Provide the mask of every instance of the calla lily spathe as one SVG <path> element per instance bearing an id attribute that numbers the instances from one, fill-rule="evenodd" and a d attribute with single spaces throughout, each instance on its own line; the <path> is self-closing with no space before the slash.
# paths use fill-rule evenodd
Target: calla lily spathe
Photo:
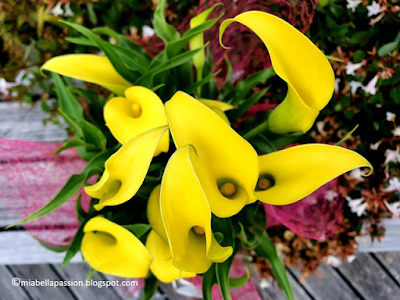
<path id="1" fill-rule="evenodd" d="M 253 193 L 258 177 L 258 159 L 257 154 L 253 147 L 230 127 L 224 120 L 207 107 L 186 93 L 178 91 L 165 105 L 171 133 L 177 149 L 189 144 L 194 147 L 198 155 L 191 160 L 203 190 L 209 202 L 212 213 L 221 218 L 229 217 L 237 213 L 246 205 L 255 202 L 256 198 Z M 232 197 L 226 197 L 221 193 L 220 188 L 224 183 L 232 183 L 235 187 L 235 191 Z"/>
<path id="2" fill-rule="evenodd" d="M 271 181 L 271 186 L 264 190 L 257 187 L 255 194 L 259 200 L 265 203 L 276 205 L 285 205 L 293 203 L 304 198 L 326 183 L 346 172 L 359 167 L 369 167 L 372 173 L 373 167 L 364 157 L 353 151 L 341 147 L 321 144 L 307 144 L 293 147 L 269 154 L 263 155 L 259 157 L 260 178 L 266 178 Z"/>
<path id="3" fill-rule="evenodd" d="M 125 90 L 125 97 L 116 97 L 108 101 L 104 108 L 104 117 L 106 124 L 115 138 L 122 144 L 126 144 L 129 140 L 135 136 L 154 128 L 167 125 L 168 124 L 164 109 L 164 106 L 160 98 L 152 90 L 139 86 L 134 86 Z M 154 155 L 156 156 L 163 152 L 168 152 L 169 146 L 169 133 L 166 131 L 158 145 Z"/>
<path id="4" fill-rule="evenodd" d="M 89 220 L 84 227 L 84 234 L 81 247 L 82 253 L 85 259 L 91 267 L 100 272 L 117 276 L 132 278 L 138 278 L 145 277 L 148 273 L 152 259 L 151 254 L 137 237 L 125 228 L 102 217 L 98 216 Z"/>
<path id="5" fill-rule="evenodd" d="M 103 56 L 88 54 L 69 54 L 55 57 L 48 60 L 41 68 L 42 70 L 46 70 L 60 74 L 69 77 L 78 79 L 84 81 L 97 84 L 104 87 L 118 95 L 124 95 L 124 91 L 129 87 L 133 85 L 127 81 L 120 75 L 116 71 L 108 58 Z"/>
<path id="6" fill-rule="evenodd" d="M 232 255 L 233 250 L 232 247 L 223 247 L 217 242 L 211 229 L 211 213 L 209 202 L 203 189 L 204 188 L 196 174 L 195 169 L 192 163 L 192 157 L 198 156 L 192 146 L 186 145 L 175 152 L 170 159 L 164 172 L 161 189 L 161 211 L 163 223 L 165 227 L 172 254 L 172 264 L 179 269 L 188 272 L 199 273 L 203 273 L 207 271 L 213 262 L 222 262 Z"/>
<path id="7" fill-rule="evenodd" d="M 99 181 L 94 185 L 85 187 L 85 192 L 90 196 L 94 198 L 100 199 L 100 202 L 93 207 L 97 210 L 100 210 L 106 206 L 112 206 L 121 204 L 127 201 L 133 197 L 139 189 L 143 182 L 154 154 L 160 141 L 167 130 L 167 126 L 163 126 L 148 131 L 135 137 L 123 146 L 106 161 L 105 166 L 105 170 Z"/>
<path id="8" fill-rule="evenodd" d="M 268 49 L 273 67 L 277 75 L 287 82 L 288 86 L 288 91 L 284 100 L 277 108 L 273 110 L 268 119 L 268 130 L 278 133 L 284 133 L 300 131 L 305 132 L 309 130 L 313 124 L 321 109 L 325 107 L 331 98 L 333 93 L 335 76 L 329 62 L 322 52 L 304 35 L 287 22 L 273 15 L 267 13 L 256 11 L 250 11 L 238 15 L 232 19 L 227 19 L 221 24 L 220 31 L 220 42 L 227 26 L 234 22 L 238 22 L 244 25 L 253 31 L 264 43 Z"/>

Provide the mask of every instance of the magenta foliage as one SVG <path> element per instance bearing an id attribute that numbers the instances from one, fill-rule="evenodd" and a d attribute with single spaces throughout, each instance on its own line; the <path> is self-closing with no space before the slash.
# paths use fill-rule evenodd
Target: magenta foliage
<path id="1" fill-rule="evenodd" d="M 298 202 L 289 205 L 281 206 L 277 206 L 264 204 L 268 218 L 268 226 L 273 226 L 280 223 L 298 235 L 317 240 L 322 241 L 330 237 L 340 228 L 340 224 L 343 220 L 343 200 L 339 192 L 339 186 L 336 178 L 318 189 L 313 193 Z"/>

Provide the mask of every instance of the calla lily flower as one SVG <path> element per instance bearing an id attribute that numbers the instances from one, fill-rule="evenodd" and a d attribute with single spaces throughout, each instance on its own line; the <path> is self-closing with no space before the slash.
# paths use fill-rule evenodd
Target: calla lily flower
<path id="1" fill-rule="evenodd" d="M 150 266 L 150 269 L 157 279 L 163 282 L 168 283 L 183 278 L 192 278 L 197 276 L 197 273 L 184 272 L 176 268 L 172 263 L 172 256 L 170 248 L 167 241 L 165 240 L 153 230 L 151 230 L 147 238 L 146 247 L 153 257 L 153 260 Z"/>
<path id="2" fill-rule="evenodd" d="M 85 259 L 91 267 L 98 271 L 112 275 L 133 278 L 138 278 L 145 277 L 148 273 L 152 259 L 150 253 L 137 237 L 125 228 L 102 217 L 98 216 L 88 221 L 84 227 L 84 234 L 81 247 L 82 253 Z"/>
<path id="3" fill-rule="evenodd" d="M 323 53 L 304 35 L 287 22 L 273 15 L 267 13 L 255 11 L 250 11 L 238 15 L 234 18 L 225 20 L 221 25 L 220 30 L 220 42 L 227 26 L 234 22 L 241 23 L 253 31 L 264 43 L 268 49 L 273 67 L 277 75 L 287 82 L 288 86 L 288 91 L 286 96 L 282 103 L 271 113 L 268 119 L 268 126 L 269 130 L 277 133 L 284 133 L 301 131 L 305 132 L 309 130 L 313 124 L 321 109 L 325 107 L 331 98 L 333 93 L 335 79 L 334 74 L 329 62 Z"/>
<path id="4" fill-rule="evenodd" d="M 239 212 L 245 205 L 255 202 L 256 198 L 253 193 L 258 177 L 258 157 L 254 148 L 209 108 L 184 92 L 178 91 L 165 105 L 171 133 L 177 149 L 189 144 L 195 148 L 198 155 L 193 158 L 192 162 L 197 176 L 209 202 L 212 213 L 221 218 L 229 217 Z"/>
<path id="5" fill-rule="evenodd" d="M 209 202 L 198 177 L 196 176 L 195 169 L 192 163 L 192 157 L 198 156 L 192 146 L 186 145 L 175 152 L 170 159 L 164 172 L 161 189 L 161 212 L 163 221 L 167 234 L 172 256 L 172 264 L 177 268 L 186 272 L 203 273 L 207 271 L 213 262 L 222 262 L 231 256 L 233 251 L 232 247 L 223 247 L 218 244 L 211 229 L 211 213 Z"/>
<path id="6" fill-rule="evenodd" d="M 166 241 L 168 241 L 168 240 L 163 223 L 161 215 L 160 200 L 161 185 L 157 185 L 153 190 L 150 195 L 147 206 L 147 215 L 149 223 L 152 227 L 152 229 Z"/>
<path id="7" fill-rule="evenodd" d="M 85 187 L 85 192 L 90 196 L 94 198 L 100 199 L 100 202 L 93 207 L 97 210 L 100 210 L 106 206 L 113 206 L 121 204 L 127 201 L 133 197 L 139 189 L 143 182 L 158 144 L 164 134 L 167 130 L 167 126 L 155 128 L 135 137 L 122 147 L 105 162 L 105 170 L 99 181 L 94 185 Z"/>
<path id="8" fill-rule="evenodd" d="M 101 56 L 89 54 L 68 54 L 54 57 L 45 62 L 41 69 L 50 71 L 69 77 L 75 78 L 80 80 L 97 84 L 104 87 L 118 95 L 124 95 L 124 91 L 129 87 L 133 85 L 127 81 L 120 75 L 116 71 L 108 58 Z"/>
<path id="9" fill-rule="evenodd" d="M 261 156 L 259 158 L 260 178 L 256 189 L 255 194 L 259 200 L 265 203 L 276 205 L 286 205 L 297 201 L 307 196 L 326 183 L 344 173 L 356 168 L 363 167 L 369 167 L 371 171 L 368 175 L 372 173 L 373 167 L 364 157 L 353 151 L 341 147 L 321 144 L 308 144 L 293 147 Z"/>
<path id="10" fill-rule="evenodd" d="M 229 125 L 230 125 L 230 121 L 229 120 L 224 112 L 228 110 L 234 109 L 234 106 L 225 102 L 213 100 L 205 99 L 199 99 L 199 101 L 211 109 L 218 115 Z"/>
<path id="11" fill-rule="evenodd" d="M 168 124 L 162 101 L 152 90 L 139 86 L 134 86 L 125 90 L 125 98 L 121 97 L 114 98 L 107 102 L 104 108 L 104 116 L 106 124 L 115 138 L 123 145 L 127 143 L 132 138 L 137 135 L 157 127 L 163 126 Z M 165 132 L 156 150 L 155 155 L 156 156 L 162 152 L 168 152 L 169 146 L 169 133 Z"/>

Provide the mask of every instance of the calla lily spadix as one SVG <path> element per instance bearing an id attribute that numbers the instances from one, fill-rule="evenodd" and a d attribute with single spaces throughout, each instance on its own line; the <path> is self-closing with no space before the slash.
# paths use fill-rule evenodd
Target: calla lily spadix
<path id="1" fill-rule="evenodd" d="M 188 272 L 199 273 L 203 273 L 207 271 L 213 262 L 222 262 L 231 256 L 233 251 L 232 247 L 223 247 L 218 244 L 211 229 L 211 212 L 208 198 L 198 177 L 192 164 L 192 158 L 197 155 L 192 146 L 186 145 L 175 152 L 170 159 L 164 172 L 161 189 L 161 209 L 162 219 L 167 233 L 168 239 L 172 254 L 172 264 L 179 269 Z"/>
<path id="2" fill-rule="evenodd" d="M 195 148 L 198 155 L 193 158 L 192 162 L 203 190 L 208 200 L 212 213 L 221 218 L 229 217 L 238 213 L 244 206 L 257 200 L 253 193 L 258 177 L 258 156 L 253 147 L 230 127 L 223 119 L 206 106 L 184 92 L 178 91 L 165 105 L 171 133 L 177 149 L 189 144 Z"/>
<path id="3" fill-rule="evenodd" d="M 326 183 L 346 172 L 359 167 L 370 167 L 370 174 L 373 169 L 371 164 L 363 157 L 355 152 L 341 147 L 321 144 L 308 144 L 293 147 L 261 156 L 259 158 L 260 178 L 256 189 L 255 194 L 259 200 L 265 203 L 276 205 L 286 205 L 297 201 L 307 196 Z"/>
<path id="4" fill-rule="evenodd" d="M 127 201 L 133 197 L 139 189 L 143 182 L 158 144 L 164 134 L 167 130 L 167 126 L 163 126 L 148 131 L 135 137 L 123 146 L 106 161 L 105 166 L 105 170 L 99 181 L 94 185 L 85 187 L 85 192 L 90 196 L 94 198 L 100 199 L 100 202 L 93 207 L 97 210 L 100 210 L 106 206 L 112 206 L 121 204 Z"/>
<path id="5" fill-rule="evenodd" d="M 139 86 L 134 86 L 125 90 L 125 97 L 116 97 L 108 101 L 104 108 L 104 117 L 106 124 L 115 138 L 123 145 L 127 143 L 132 138 L 137 135 L 157 127 L 163 126 L 168 124 L 164 109 L 164 106 L 160 98 L 152 90 Z M 156 150 L 155 155 L 156 156 L 162 152 L 168 152 L 169 146 L 169 133 L 165 132 Z"/>
<path id="6" fill-rule="evenodd" d="M 68 54 L 54 57 L 45 62 L 41 69 L 50 71 L 69 77 L 78 79 L 84 81 L 97 84 L 104 87 L 118 95 L 124 95 L 124 91 L 129 87 L 133 85 L 127 81 L 120 75 L 116 71 L 108 58 L 103 56 L 88 54 Z"/>
<path id="7" fill-rule="evenodd" d="M 113 275 L 131 278 L 138 278 L 145 277 L 148 273 L 152 259 L 150 253 L 138 238 L 125 228 L 102 217 L 98 216 L 89 220 L 84 227 L 84 234 L 81 247 L 82 253 L 85 259 L 91 267 L 98 271 Z"/>
<path id="8" fill-rule="evenodd" d="M 288 83 L 288 91 L 284 100 L 277 108 L 273 110 L 268 119 L 268 130 L 278 133 L 284 133 L 300 131 L 305 132 L 311 128 L 320 110 L 326 106 L 333 94 L 335 77 L 329 62 L 323 53 L 304 35 L 287 22 L 271 14 L 257 11 L 250 11 L 238 15 L 234 18 L 225 20 L 220 27 L 220 43 L 226 27 L 235 22 L 241 23 L 253 31 L 264 43 L 268 49 L 273 67 L 277 75 Z"/>

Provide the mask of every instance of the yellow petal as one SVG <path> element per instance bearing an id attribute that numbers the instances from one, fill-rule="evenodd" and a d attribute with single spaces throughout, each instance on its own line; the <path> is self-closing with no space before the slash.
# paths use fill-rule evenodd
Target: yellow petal
<path id="1" fill-rule="evenodd" d="M 85 259 L 91 267 L 98 271 L 117 276 L 133 278 L 145 277 L 148 273 L 152 257 L 146 248 L 136 236 L 121 226 L 102 217 L 98 216 L 93 218 L 87 222 L 84 228 L 84 234 L 81 247 L 82 253 Z"/>
<path id="2" fill-rule="evenodd" d="M 153 257 L 153 260 L 150 266 L 150 269 L 157 279 L 161 281 L 166 283 L 170 283 L 175 280 L 183 278 L 192 278 L 196 276 L 196 273 L 183 272 L 176 268 L 172 263 L 172 256 L 171 251 L 168 245 L 167 241 L 160 236 L 153 230 L 151 230 L 147 238 L 146 247 Z"/>
<path id="3" fill-rule="evenodd" d="M 114 98 L 108 101 L 104 109 L 104 116 L 106 124 L 114 136 L 120 143 L 124 145 L 133 137 L 144 132 L 156 127 L 167 125 L 167 119 L 165 113 L 164 106 L 160 98 L 152 91 L 144 87 L 138 86 L 129 87 L 125 92 L 125 98 L 121 97 Z M 160 142 L 155 153 L 155 157 L 162 152 L 168 152 L 169 146 L 169 133 L 166 132 Z"/>
<path id="4" fill-rule="evenodd" d="M 260 178 L 264 178 L 273 177 L 274 184 L 270 189 L 256 191 L 255 193 L 259 200 L 263 202 L 275 205 L 286 205 L 297 201 L 305 197 L 310 194 L 321 186 L 338 176 L 353 169 L 361 167 L 368 167 L 372 170 L 372 166 L 364 157 L 353 151 L 340 147 L 321 144 L 310 144 L 293 147 L 259 157 L 260 169 Z"/>
<path id="5" fill-rule="evenodd" d="M 146 175 L 155 151 L 160 140 L 163 135 L 167 130 L 167 126 L 163 126 L 148 131 L 142 134 L 137 136 L 121 148 L 108 159 L 105 164 L 105 170 L 100 180 L 94 185 L 85 187 L 85 192 L 90 196 L 94 198 L 100 199 L 100 202 L 93 207 L 97 210 L 100 210 L 106 206 L 113 206 L 121 204 L 132 198 L 136 193 L 142 184 Z"/>
<path id="6" fill-rule="evenodd" d="M 69 54 L 55 57 L 45 62 L 41 69 L 51 71 L 66 76 L 97 84 L 106 88 L 118 95 L 123 95 L 125 90 L 132 85 L 117 73 L 113 66 L 107 57 L 89 54 Z"/>
<path id="7" fill-rule="evenodd" d="M 168 239 L 172 254 L 172 262 L 174 266 L 183 271 L 197 273 L 203 273 L 207 271 L 213 262 L 224 262 L 232 253 L 232 247 L 221 247 L 215 239 L 211 229 L 211 213 L 207 199 L 193 168 L 191 161 L 190 156 L 195 154 L 192 146 L 186 146 L 176 151 L 170 159 L 165 170 L 162 182 L 161 193 L 161 209 L 163 222 L 167 233 Z M 195 226 L 203 230 L 203 234 L 199 234 L 194 231 Z"/>
<path id="8" fill-rule="evenodd" d="M 334 87 L 334 74 L 329 62 L 323 53 L 304 35 L 288 23 L 277 17 L 267 13 L 255 11 L 250 11 L 241 14 L 232 19 L 227 19 L 221 24 L 220 31 L 220 41 L 226 27 L 233 22 L 238 22 L 250 28 L 265 44 L 269 52 L 274 70 L 288 85 L 288 93 L 282 104 L 277 107 L 271 114 L 268 120 L 269 130 L 279 133 L 284 133 L 298 131 L 306 131 L 312 126 L 319 111 L 324 108 L 331 98 Z"/>
<path id="9" fill-rule="evenodd" d="M 222 218 L 231 216 L 239 212 L 245 205 L 257 201 L 253 193 L 258 177 L 258 157 L 252 146 L 238 134 L 215 113 L 197 100 L 182 92 L 177 92 L 166 104 L 166 111 L 172 135 L 177 148 L 183 147 L 188 144 L 193 145 L 198 155 L 193 161 L 196 172 L 210 205 L 212 213 Z M 238 192 L 233 198 L 224 197 L 219 190 L 220 185 L 226 182 L 231 182 L 236 185 Z"/>
<path id="10" fill-rule="evenodd" d="M 221 101 L 205 99 L 201 99 L 197 100 L 199 101 L 211 109 L 216 108 L 222 111 L 225 111 L 230 110 L 234 108 L 234 106 L 228 103 Z"/>
<path id="11" fill-rule="evenodd" d="M 161 214 L 160 201 L 160 197 L 161 185 L 157 185 L 153 190 L 150 195 L 149 200 L 147 206 L 147 215 L 149 223 L 152 227 L 152 229 L 166 241 L 168 240 L 162 220 Z"/>

